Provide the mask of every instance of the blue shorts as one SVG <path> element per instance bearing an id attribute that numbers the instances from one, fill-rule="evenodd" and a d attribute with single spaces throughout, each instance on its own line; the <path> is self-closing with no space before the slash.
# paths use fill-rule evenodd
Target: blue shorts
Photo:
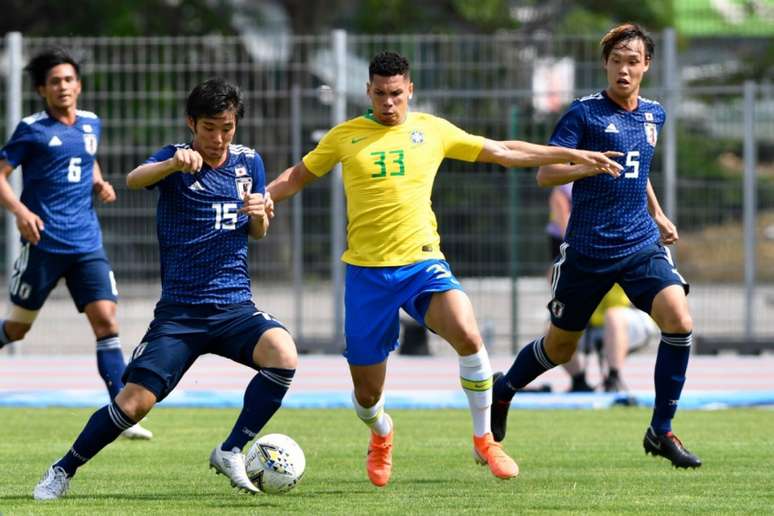
<path id="1" fill-rule="evenodd" d="M 155 394 L 158 401 L 164 399 L 174 388 L 185 373 L 199 356 L 208 353 L 217 354 L 257 370 L 252 358 L 254 349 L 263 333 L 272 328 L 286 328 L 271 315 L 256 308 L 251 300 L 240 304 L 221 305 L 213 304 L 195 305 L 166 302 L 159 302 L 156 307 L 153 320 L 141 343 L 133 351 L 132 358 L 123 375 L 123 382 L 140 384 Z"/>
<path id="2" fill-rule="evenodd" d="M 21 252 L 14 264 L 10 282 L 10 299 L 13 304 L 29 310 L 39 310 L 60 279 L 64 277 L 71 296 L 79 312 L 83 312 L 86 305 L 99 300 L 117 301 L 118 295 L 114 275 L 103 248 L 89 253 L 63 254 L 44 251 L 26 242 L 22 247 Z"/>
<path id="3" fill-rule="evenodd" d="M 434 259 L 396 267 L 367 267 L 347 265 L 345 295 L 345 324 L 346 346 L 344 355 L 351 365 L 373 365 L 383 362 L 398 345 L 399 329 L 399 309 L 402 308 L 421 325 L 425 325 L 424 319 L 433 293 L 462 288 L 446 261 Z"/>
<path id="4" fill-rule="evenodd" d="M 568 331 L 580 331 L 585 329 L 592 313 L 605 295 L 615 283 L 619 283 L 629 298 L 636 307 L 650 315 L 653 299 L 665 288 L 672 285 L 682 285 L 687 295 L 690 287 L 675 268 L 668 249 L 657 243 L 647 247 L 629 256 L 608 260 L 595 259 L 582 255 L 564 243 L 559 256 L 553 265 L 552 285 L 553 297 L 548 306 L 552 322 L 556 327 Z"/>

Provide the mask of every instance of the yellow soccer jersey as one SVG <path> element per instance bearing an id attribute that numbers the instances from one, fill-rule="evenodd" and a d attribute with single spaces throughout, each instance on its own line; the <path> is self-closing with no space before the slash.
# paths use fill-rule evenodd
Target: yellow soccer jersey
<path id="1" fill-rule="evenodd" d="M 347 201 L 348 226 L 347 231 L 348 247 L 341 258 L 345 263 L 361 266 L 400 266 L 427 259 L 442 259 L 437 223 L 431 204 L 431 193 L 437 171 L 444 157 L 474 162 L 483 148 L 484 138 L 471 135 L 443 119 L 424 113 L 409 113 L 405 123 L 395 126 L 381 125 L 370 112 L 365 115 L 340 124 L 329 131 L 314 149 L 302 159 L 306 167 L 313 175 L 321 176 L 329 172 L 338 162 L 342 162 L 343 180 Z"/>
<path id="2" fill-rule="evenodd" d="M 621 286 L 617 282 L 603 298 L 591 316 L 590 325 L 592 327 L 600 327 L 604 326 L 604 320 L 605 312 L 610 308 L 622 306 L 627 307 L 631 305 L 630 301 Z"/>

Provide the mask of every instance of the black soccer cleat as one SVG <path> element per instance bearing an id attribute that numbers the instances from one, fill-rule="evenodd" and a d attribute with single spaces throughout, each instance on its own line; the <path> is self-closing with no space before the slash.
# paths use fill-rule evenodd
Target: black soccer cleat
<path id="1" fill-rule="evenodd" d="M 502 400 L 498 400 L 493 391 L 493 400 L 491 408 L 491 429 L 495 442 L 501 442 L 505 438 L 507 426 L 507 419 L 510 406 L 510 401 Z M 493 385 L 501 378 L 504 376 L 502 372 L 496 372 L 493 376 Z"/>
<path id="2" fill-rule="evenodd" d="M 685 448 L 679 438 L 670 431 L 663 435 L 657 435 L 650 426 L 644 437 L 643 444 L 646 454 L 650 453 L 655 456 L 661 456 L 670 460 L 673 466 L 677 468 L 695 468 L 699 467 L 703 464 L 700 459 Z"/>

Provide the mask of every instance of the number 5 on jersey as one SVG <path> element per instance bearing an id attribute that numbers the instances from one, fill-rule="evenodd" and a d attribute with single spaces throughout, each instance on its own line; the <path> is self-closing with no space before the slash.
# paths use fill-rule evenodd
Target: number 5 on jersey
<path id="1" fill-rule="evenodd" d="M 639 175 L 639 163 L 640 151 L 631 151 L 626 154 L 626 158 L 625 165 L 627 169 L 631 168 L 631 171 L 625 172 L 624 177 L 627 178 L 632 178 L 636 179 Z"/>

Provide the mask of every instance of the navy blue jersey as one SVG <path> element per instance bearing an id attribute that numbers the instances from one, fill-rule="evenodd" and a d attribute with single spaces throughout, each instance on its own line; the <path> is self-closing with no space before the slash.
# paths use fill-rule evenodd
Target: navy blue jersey
<path id="1" fill-rule="evenodd" d="M 93 170 L 101 129 L 101 121 L 94 113 L 78 110 L 75 123 L 70 127 L 51 117 L 44 111 L 24 118 L 16 128 L 11 138 L 0 151 L 0 157 L 15 167 L 21 164 L 23 177 L 23 187 L 21 201 L 45 222 L 38 248 L 53 253 L 90 253 L 102 247 L 101 231 L 93 205 Z"/>
<path id="2" fill-rule="evenodd" d="M 659 231 L 648 211 L 646 188 L 658 134 L 665 121 L 665 112 L 658 102 L 639 97 L 638 108 L 631 112 L 626 111 L 609 99 L 605 91 L 575 101 L 559 121 L 549 142 L 552 145 L 596 151 L 620 151 L 625 156 L 615 159 L 625 167 L 618 179 L 603 173 L 574 182 L 571 214 L 565 238 L 571 247 L 586 256 L 603 259 L 619 258 L 636 252 L 659 240 Z"/>
<path id="3" fill-rule="evenodd" d="M 250 281 L 247 266 L 248 217 L 237 210 L 242 207 L 245 192 L 265 193 L 265 172 L 261 157 L 254 149 L 230 144 L 226 162 L 215 170 L 205 164 L 198 173 L 174 172 L 151 187 L 158 187 L 160 193 L 157 210 L 157 231 L 160 248 L 162 292 L 161 300 L 189 304 L 223 304 L 244 302 L 251 299 Z M 188 144 L 167 145 L 148 159 L 146 163 L 160 162 L 171 158 L 178 148 L 191 148 Z"/>

